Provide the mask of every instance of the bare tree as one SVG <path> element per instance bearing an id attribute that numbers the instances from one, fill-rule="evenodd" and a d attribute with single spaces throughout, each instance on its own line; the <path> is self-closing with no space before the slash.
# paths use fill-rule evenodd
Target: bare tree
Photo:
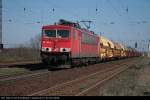
<path id="1" fill-rule="evenodd" d="M 39 34 L 37 35 L 33 38 L 30 39 L 30 47 L 35 50 L 39 51 L 40 50 L 41 42 L 41 35 Z"/>

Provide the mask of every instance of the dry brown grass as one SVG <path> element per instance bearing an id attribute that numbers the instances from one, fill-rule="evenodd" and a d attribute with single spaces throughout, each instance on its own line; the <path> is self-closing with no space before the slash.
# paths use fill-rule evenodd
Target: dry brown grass
<path id="1" fill-rule="evenodd" d="M 21 47 L 20 48 L 16 48 L 4 49 L 0 54 L 0 63 L 9 62 L 13 62 L 28 61 L 36 61 L 40 60 L 40 52 L 29 48 L 25 48 Z"/>
<path id="2" fill-rule="evenodd" d="M 116 77 L 112 80 L 104 85 L 104 87 L 102 87 L 99 91 L 99 95 L 102 96 L 144 96 L 149 95 L 150 97 L 150 66 L 145 60 L 145 64 L 133 66 L 132 68 Z"/>
<path id="3" fill-rule="evenodd" d="M 11 75 L 20 75 L 25 73 L 29 73 L 30 71 L 24 68 L 19 68 L 15 67 L 17 68 L 1 68 L 0 71 L 0 77 Z"/>

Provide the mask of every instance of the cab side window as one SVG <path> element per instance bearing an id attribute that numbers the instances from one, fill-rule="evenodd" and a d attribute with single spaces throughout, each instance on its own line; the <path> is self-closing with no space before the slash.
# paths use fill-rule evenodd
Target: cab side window
<path id="1" fill-rule="evenodd" d="M 76 31 L 74 30 L 73 37 L 74 41 L 76 38 Z"/>

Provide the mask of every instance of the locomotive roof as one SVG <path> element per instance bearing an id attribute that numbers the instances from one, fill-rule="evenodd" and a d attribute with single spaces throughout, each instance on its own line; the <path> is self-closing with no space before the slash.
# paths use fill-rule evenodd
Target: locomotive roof
<path id="1" fill-rule="evenodd" d="M 89 33 L 95 35 L 96 35 L 94 32 L 84 28 L 80 28 L 82 27 L 78 24 L 80 23 L 70 22 L 72 21 L 67 21 L 63 19 L 60 19 L 58 23 L 56 23 L 53 25 L 49 25 L 43 26 L 43 29 L 50 28 L 56 28 L 54 27 L 61 28 L 69 28 L 67 29 L 71 28 L 75 28 L 85 33 Z"/>
<path id="2" fill-rule="evenodd" d="M 81 29 L 80 28 L 82 27 L 78 24 L 80 23 L 77 23 L 69 21 L 62 19 L 61 18 L 57 24 L 60 25 L 71 26 L 77 28 Z"/>
<path id="3" fill-rule="evenodd" d="M 55 27 L 60 28 L 70 28 L 70 26 L 60 25 L 46 25 L 42 27 L 43 29 L 48 28 L 57 28 Z"/>
<path id="4" fill-rule="evenodd" d="M 64 25 L 46 25 L 41 28 L 43 29 L 56 28 L 64 28 L 71 29 L 69 28 L 74 28 L 76 27 Z M 76 28 L 77 29 L 85 33 L 89 33 L 94 35 L 98 35 L 96 34 L 92 31 L 82 28 Z"/>

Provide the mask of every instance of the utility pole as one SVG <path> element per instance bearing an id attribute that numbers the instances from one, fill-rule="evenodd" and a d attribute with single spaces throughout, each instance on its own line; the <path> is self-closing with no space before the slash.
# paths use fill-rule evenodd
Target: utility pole
<path id="1" fill-rule="evenodd" d="M 148 42 L 148 49 L 147 56 L 150 57 L 150 39 Z M 148 33 L 149 34 L 150 36 L 150 33 Z"/>
<path id="2" fill-rule="evenodd" d="M 2 0 L 0 0 L 0 52 L 1 50 L 2 48 L 3 50 L 2 37 Z"/>
<path id="3" fill-rule="evenodd" d="M 150 57 L 150 41 L 149 39 L 148 48 L 148 57 Z"/>

